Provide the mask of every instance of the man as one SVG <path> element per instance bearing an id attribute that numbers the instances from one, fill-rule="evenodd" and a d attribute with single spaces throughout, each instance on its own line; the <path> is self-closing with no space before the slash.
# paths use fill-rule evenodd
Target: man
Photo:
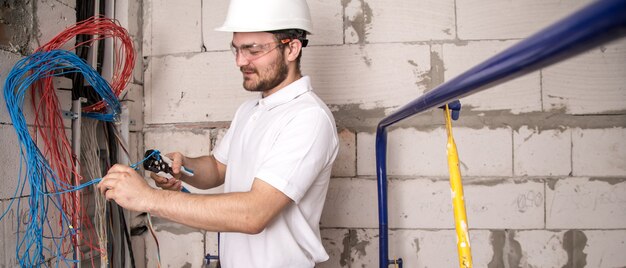
<path id="1" fill-rule="evenodd" d="M 229 129 L 211 156 L 191 158 L 178 153 L 170 154 L 176 179 L 168 180 L 152 175 L 158 186 L 165 189 L 180 190 L 182 181 L 204 190 L 224 184 L 225 194 L 203 195 L 153 189 L 130 167 L 118 165 L 112 167 L 98 186 L 108 199 L 128 209 L 142 211 L 196 228 L 221 232 L 220 262 L 223 267 L 310 267 L 329 258 L 320 240 L 319 222 L 329 182 L 331 168 L 338 149 L 338 139 L 333 116 L 326 106 L 312 91 L 309 77 L 301 75 L 300 68 L 301 49 L 307 44 L 306 34 L 311 32 L 310 14 L 305 0 L 231 0 L 225 24 L 216 30 L 233 32 L 231 47 L 243 76 L 243 85 L 246 90 L 260 92 L 260 96 L 241 105 L 236 113 Z M 192 169 L 196 174 L 190 177 L 180 174 L 181 165 Z"/>

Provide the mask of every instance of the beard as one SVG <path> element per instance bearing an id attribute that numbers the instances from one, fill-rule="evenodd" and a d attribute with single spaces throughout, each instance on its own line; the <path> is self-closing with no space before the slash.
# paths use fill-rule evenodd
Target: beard
<path id="1" fill-rule="evenodd" d="M 261 71 L 260 71 L 254 67 L 240 67 L 241 72 L 254 72 L 258 78 L 258 81 L 251 78 L 244 77 L 243 86 L 247 91 L 256 92 L 263 92 L 268 91 L 274 88 L 284 81 L 287 77 L 288 73 L 288 66 L 284 61 L 284 57 L 281 52 L 278 58 L 271 64 Z"/>

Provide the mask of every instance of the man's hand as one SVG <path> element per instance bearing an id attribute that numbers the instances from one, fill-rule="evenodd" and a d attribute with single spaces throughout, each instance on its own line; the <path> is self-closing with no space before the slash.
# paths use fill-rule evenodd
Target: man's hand
<path id="1" fill-rule="evenodd" d="M 181 191 L 183 187 L 180 179 L 181 177 L 181 168 L 184 157 L 181 153 L 177 152 L 171 153 L 165 155 L 172 160 L 172 170 L 174 174 L 170 174 L 175 178 L 169 179 L 165 178 L 157 175 L 151 172 L 150 176 L 155 182 L 157 186 L 163 189 L 168 190 L 177 191 Z"/>
<path id="2" fill-rule="evenodd" d="M 157 190 L 150 187 L 140 174 L 128 166 L 117 164 L 111 167 L 98 186 L 101 193 L 105 196 L 107 200 L 113 200 L 119 205 L 127 209 L 144 212 L 149 210 L 150 206 L 153 202 L 154 195 Z"/>

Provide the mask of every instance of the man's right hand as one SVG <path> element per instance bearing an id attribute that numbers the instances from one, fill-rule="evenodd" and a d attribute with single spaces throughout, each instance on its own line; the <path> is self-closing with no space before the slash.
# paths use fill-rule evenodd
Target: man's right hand
<path id="1" fill-rule="evenodd" d="M 181 153 L 177 152 L 171 153 L 165 155 L 172 160 L 172 170 L 174 174 L 170 174 L 175 178 L 170 179 L 156 175 L 154 172 L 150 174 L 151 177 L 155 182 L 157 186 L 165 190 L 181 191 L 183 187 L 180 179 L 181 177 L 181 172 L 180 172 L 182 164 L 184 157 Z"/>

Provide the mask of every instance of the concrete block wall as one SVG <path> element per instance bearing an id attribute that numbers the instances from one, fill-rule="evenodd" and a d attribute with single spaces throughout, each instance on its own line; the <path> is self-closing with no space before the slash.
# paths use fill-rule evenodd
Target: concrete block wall
<path id="1" fill-rule="evenodd" d="M 474 262 L 475 267 L 626 267 L 626 145 L 626 40 L 621 39 L 593 49 L 578 56 L 462 99 L 461 118 L 453 123 L 455 139 L 459 150 Z M 321 221 L 323 241 L 331 259 L 317 267 L 376 267 L 378 262 L 378 233 L 375 158 L 375 128 L 380 120 L 401 106 L 566 15 L 588 4 L 591 0 L 535 0 L 529 1 L 463 0 L 423 1 L 399 0 L 309 0 L 315 29 L 302 58 L 303 73 L 311 76 L 314 89 L 330 107 L 336 118 L 341 144 Z M 254 96 L 241 88 L 241 78 L 228 47 L 231 35 L 213 31 L 224 19 L 229 1 L 194 0 L 183 4 L 165 0 L 145 0 L 143 4 L 144 106 L 145 146 L 180 150 L 191 155 L 208 153 L 227 128 L 239 103 Z M 403 257 L 406 267 L 455 267 L 457 259 L 445 150 L 446 139 L 442 111 L 434 110 L 409 118 L 389 130 L 388 141 L 390 257 Z M 163 238 L 187 249 L 185 258 L 164 256 L 163 265 L 179 266 L 200 264 L 198 250 L 216 254 L 215 234 L 162 222 L 156 227 Z"/>

